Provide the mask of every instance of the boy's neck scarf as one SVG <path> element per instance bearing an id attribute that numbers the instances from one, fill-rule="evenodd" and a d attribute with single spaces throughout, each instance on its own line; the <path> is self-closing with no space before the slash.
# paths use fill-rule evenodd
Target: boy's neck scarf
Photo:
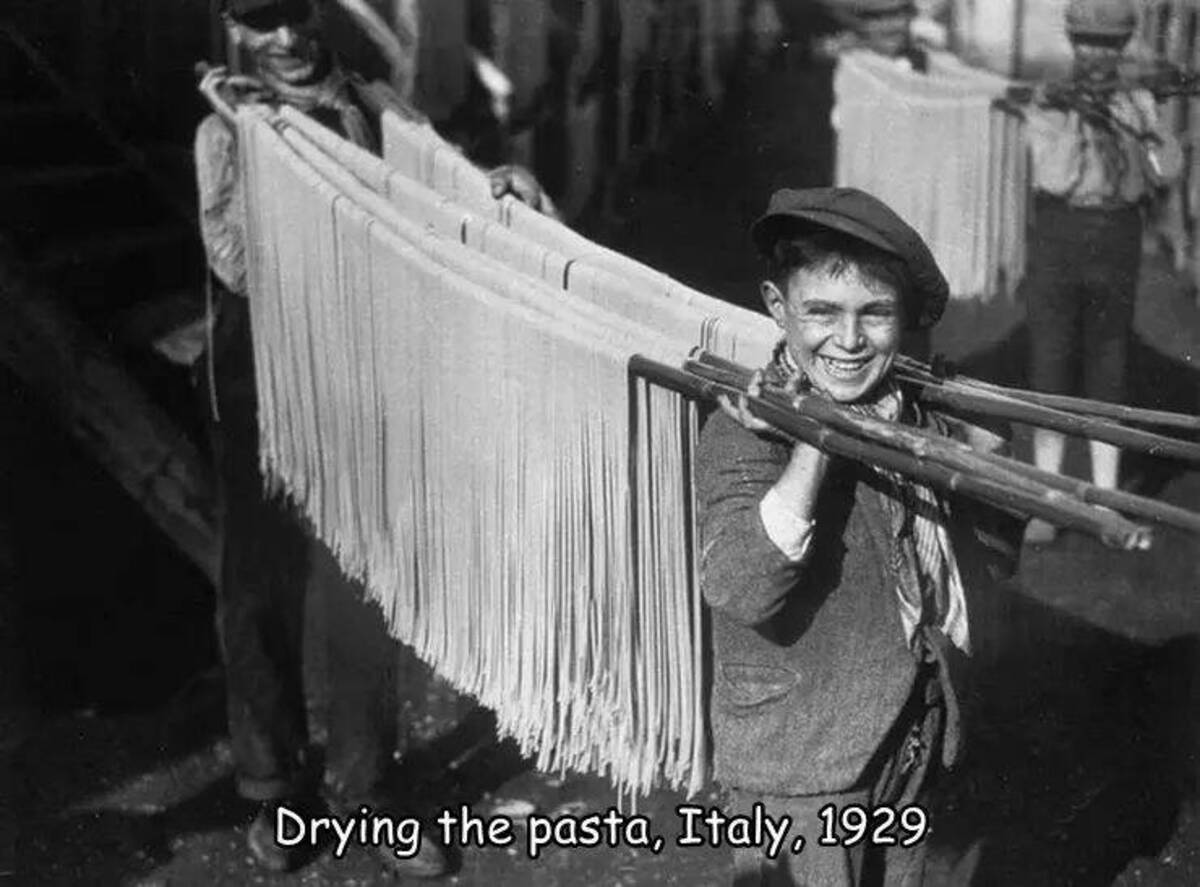
<path id="1" fill-rule="evenodd" d="M 875 467 L 875 472 L 883 483 L 880 495 L 890 520 L 890 566 L 897 582 L 896 593 L 910 610 L 918 614 L 917 625 L 940 627 L 944 624 L 949 610 L 949 568 L 941 540 L 945 532 L 945 512 L 938 494 L 927 485 L 902 475 Z M 906 411 L 902 392 L 890 372 L 880 384 L 872 401 L 844 405 L 853 411 L 889 421 L 911 421 L 911 411 Z M 772 361 L 764 371 L 764 382 L 781 386 L 798 377 L 801 391 L 813 391 L 813 387 L 782 341 L 777 345 Z M 919 653 L 918 632 L 914 632 L 910 644 L 915 653 Z"/>

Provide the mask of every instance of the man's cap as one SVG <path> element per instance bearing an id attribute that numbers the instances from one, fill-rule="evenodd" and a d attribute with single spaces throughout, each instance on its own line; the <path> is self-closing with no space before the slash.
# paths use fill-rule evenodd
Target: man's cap
<path id="1" fill-rule="evenodd" d="M 307 21 L 312 13 L 312 5 L 309 0 L 222 0 L 222 11 L 237 21 L 244 23 L 251 27 L 272 25 L 277 26 L 284 23 L 301 23 Z"/>
<path id="2" fill-rule="evenodd" d="M 770 258 L 775 244 L 780 237 L 804 228 L 821 228 L 839 232 L 871 245 L 902 260 L 906 268 L 909 282 L 904 304 L 906 323 L 912 329 L 930 328 L 941 317 L 949 296 L 949 286 L 927 245 L 919 234 L 882 201 L 859 189 L 843 188 L 781 189 L 772 195 L 766 212 L 751 227 L 751 237 L 758 251 L 765 257 Z"/>
<path id="3" fill-rule="evenodd" d="M 1138 15 L 1133 0 L 1070 0 L 1065 13 L 1065 23 L 1068 34 L 1079 37 L 1128 38 L 1134 31 L 1137 23 Z"/>
<path id="4" fill-rule="evenodd" d="M 852 0 L 840 4 L 840 10 L 856 16 L 871 17 L 910 13 L 915 13 L 916 9 L 915 0 Z"/>

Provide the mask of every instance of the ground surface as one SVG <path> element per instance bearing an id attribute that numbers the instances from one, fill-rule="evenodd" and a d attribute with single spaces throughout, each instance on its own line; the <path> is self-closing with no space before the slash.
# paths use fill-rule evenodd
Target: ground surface
<path id="1" fill-rule="evenodd" d="M 21 419 L 3 426 L 5 478 L 0 537 L 16 540 L 0 561 L 1 578 L 16 591 L 16 612 L 21 655 L 0 667 L 26 676 L 12 693 L 12 722 L 26 738 L 0 774 L 0 826 L 16 831 L 16 862 L 7 862 L 0 829 L 0 884 L 368 884 L 382 882 L 375 862 L 359 849 L 336 861 L 327 851 L 294 875 L 266 877 L 250 866 L 243 841 L 249 810 L 234 795 L 219 689 L 208 625 L 212 605 L 201 582 L 177 568 L 99 477 L 72 461 L 73 455 L 8 381 L 1 387 L 6 414 Z M 1200 883 L 1200 817 L 1193 802 L 1200 707 L 1200 568 L 1193 539 L 1165 532 L 1150 555 L 1117 554 L 1075 534 L 1024 553 L 1019 577 L 977 612 L 980 676 L 972 758 L 940 792 L 934 848 L 943 883 L 967 883 L 960 858 L 975 859 L 980 885 L 1192 885 Z M 743 232 L 775 185 L 823 184 L 829 177 L 829 138 L 822 78 L 782 66 L 766 75 L 726 113 L 719 126 L 662 165 L 618 204 L 621 247 L 708 291 L 748 304 L 754 299 L 755 271 Z M 406 743 L 397 783 L 431 804 L 470 804 L 476 810 L 603 810 L 616 801 L 611 790 L 596 779 L 561 779 L 531 771 L 507 745 L 495 743 L 487 716 L 418 677 L 409 682 Z M 661 856 L 629 849 L 553 850 L 534 863 L 515 848 L 466 849 L 452 883 L 467 885 L 714 885 L 726 883 L 727 849 L 678 849 L 670 839 Z M 1147 265 L 1139 306 L 1134 401 L 1195 412 L 1200 323 L 1193 300 L 1162 261 Z M 954 308 L 934 346 L 993 376 L 1019 381 L 1023 336 L 1019 304 Z M 1178 504 L 1200 505 L 1200 474 L 1146 460 L 1129 465 L 1142 490 Z M 662 792 L 639 806 L 668 839 L 677 832 L 676 796 Z"/>

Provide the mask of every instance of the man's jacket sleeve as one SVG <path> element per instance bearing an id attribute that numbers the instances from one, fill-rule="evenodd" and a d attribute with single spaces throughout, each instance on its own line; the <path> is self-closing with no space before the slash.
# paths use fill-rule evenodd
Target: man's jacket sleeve
<path id="1" fill-rule="evenodd" d="M 200 228 L 209 266 L 221 282 L 232 292 L 245 295 L 246 280 L 244 242 L 244 205 L 235 136 L 221 118 L 213 113 L 201 123 L 197 131 L 194 148 L 197 177 Z"/>

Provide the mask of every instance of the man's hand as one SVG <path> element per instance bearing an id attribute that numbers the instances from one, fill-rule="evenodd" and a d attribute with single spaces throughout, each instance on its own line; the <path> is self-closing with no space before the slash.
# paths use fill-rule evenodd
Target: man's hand
<path id="1" fill-rule="evenodd" d="M 216 113 L 228 123 L 232 125 L 235 118 L 235 113 L 233 109 L 221 94 L 220 88 L 227 74 L 227 70 L 224 66 L 210 67 L 203 63 L 199 63 L 196 69 L 202 73 L 198 89 Z"/>
<path id="2" fill-rule="evenodd" d="M 236 116 L 235 106 L 247 101 L 258 101 L 270 95 L 270 89 L 260 80 L 250 76 L 230 74 L 225 66 L 211 67 L 203 63 L 199 63 L 196 70 L 202 74 L 198 89 L 218 114 L 232 123 Z"/>
<path id="3" fill-rule="evenodd" d="M 209 340 L 209 318 L 201 317 L 190 322 L 183 326 L 169 332 L 155 340 L 152 344 L 153 349 L 173 364 L 190 367 L 196 363 L 206 350 Z"/>
<path id="4" fill-rule="evenodd" d="M 552 218 L 558 219 L 558 213 L 548 195 L 542 188 L 531 171 L 521 166 L 509 164 L 493 169 L 489 174 L 492 196 L 497 199 L 507 195 L 511 195 L 537 211 Z"/>

